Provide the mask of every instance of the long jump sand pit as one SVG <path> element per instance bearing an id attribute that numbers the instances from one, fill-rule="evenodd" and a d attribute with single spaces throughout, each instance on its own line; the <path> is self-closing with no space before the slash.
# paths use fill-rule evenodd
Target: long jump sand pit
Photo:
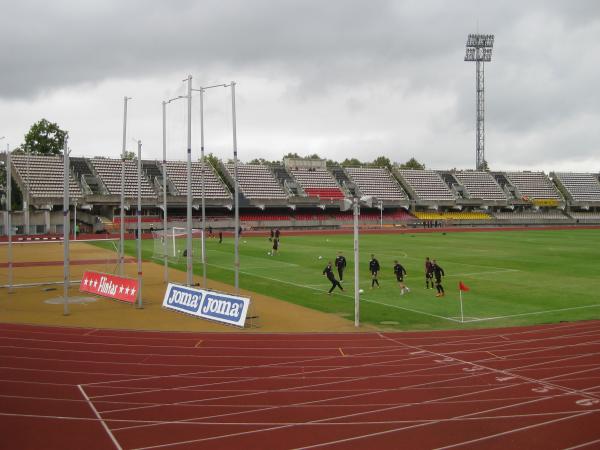
<path id="1" fill-rule="evenodd" d="M 0 322 L 106 328 L 175 331 L 199 331 L 232 332 L 241 329 L 191 317 L 163 309 L 162 302 L 166 286 L 163 280 L 163 266 L 149 261 L 143 261 L 143 310 L 129 304 L 98 297 L 96 302 L 78 302 L 69 305 L 69 316 L 63 316 L 63 305 L 51 300 L 62 296 L 63 284 L 50 284 L 16 288 L 10 294 L 7 288 L 0 288 Z M 263 295 L 241 289 L 239 294 L 251 298 L 250 316 L 258 316 L 247 323 L 246 331 L 271 332 L 347 332 L 356 330 L 352 322 L 339 316 L 320 312 Z M 63 242 L 47 243 L 19 243 L 14 245 L 13 253 L 14 257 L 13 279 L 15 284 L 46 283 L 61 283 L 63 279 Z M 79 280 L 86 270 L 110 273 L 118 273 L 117 251 L 104 250 L 85 241 L 70 243 L 71 280 Z M 7 284 L 7 245 L 0 245 L 0 284 Z M 234 287 L 208 279 L 208 288 L 219 291 L 233 293 Z M 137 264 L 129 257 L 125 265 L 125 276 L 136 278 Z M 169 273 L 169 281 L 184 284 L 185 273 L 171 269 Z M 77 285 L 73 284 L 69 291 L 70 296 L 81 296 Z"/>

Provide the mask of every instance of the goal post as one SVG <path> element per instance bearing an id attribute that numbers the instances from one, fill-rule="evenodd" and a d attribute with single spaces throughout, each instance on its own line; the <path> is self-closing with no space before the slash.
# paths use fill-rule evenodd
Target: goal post
<path id="1" fill-rule="evenodd" d="M 165 256 L 165 250 L 167 258 L 171 261 L 179 262 L 187 256 L 186 242 L 187 236 L 187 232 L 185 228 L 181 227 L 173 227 L 166 230 L 157 230 L 153 231 L 153 258 L 162 260 Z M 204 249 L 202 245 L 202 240 L 203 231 L 200 229 L 192 229 L 192 254 L 193 258 L 203 261 Z"/>

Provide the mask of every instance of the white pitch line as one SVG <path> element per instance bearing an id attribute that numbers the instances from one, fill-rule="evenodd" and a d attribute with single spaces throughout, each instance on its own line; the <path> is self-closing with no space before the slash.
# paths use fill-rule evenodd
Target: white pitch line
<path id="1" fill-rule="evenodd" d="M 600 439 L 596 439 L 596 440 L 585 442 L 581 444 L 574 446 L 563 449 L 565 450 L 573 450 L 589 447 L 593 444 L 597 444 L 600 443 Z"/>
<path id="2" fill-rule="evenodd" d="M 79 383 L 77 386 L 81 393 L 96 416 L 101 423 L 106 432 L 118 450 L 122 450 L 122 448 L 111 431 L 106 424 L 92 402 L 90 400 L 86 393 Z"/>
<path id="3" fill-rule="evenodd" d="M 544 314 L 558 312 L 573 310 L 600 307 L 600 304 L 596 304 L 592 305 L 587 305 L 574 307 L 549 310 L 537 311 L 533 312 L 516 314 L 510 315 L 499 316 L 469 320 L 465 320 L 465 323 L 486 321 L 523 316 Z"/>
<path id="4" fill-rule="evenodd" d="M 396 305 L 392 305 L 362 298 L 360 299 L 367 302 L 374 303 L 386 306 L 408 311 L 432 317 L 434 317 L 458 323 L 460 323 L 460 320 L 425 312 Z M 290 281 L 259 275 L 241 270 L 238 272 L 255 277 L 292 285 L 302 288 L 321 292 L 322 290 L 311 287 L 313 285 L 307 285 L 296 283 Z M 231 271 L 235 269 L 229 267 L 212 264 L 208 264 L 225 270 Z M 337 295 L 349 298 L 354 300 L 354 295 L 344 294 L 342 293 Z"/>

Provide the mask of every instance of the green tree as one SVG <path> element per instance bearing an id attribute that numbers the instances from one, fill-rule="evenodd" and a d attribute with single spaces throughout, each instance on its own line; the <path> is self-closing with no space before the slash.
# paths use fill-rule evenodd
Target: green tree
<path id="1" fill-rule="evenodd" d="M 348 167 L 359 167 L 363 165 L 363 163 L 356 158 L 346 158 L 341 164 L 341 166 Z"/>
<path id="2" fill-rule="evenodd" d="M 376 167 L 384 167 L 390 169 L 388 170 L 392 170 L 392 164 L 389 158 L 388 158 L 384 156 L 380 156 L 373 160 L 373 162 L 369 165 Z"/>
<path id="3" fill-rule="evenodd" d="M 131 151 L 125 151 L 124 154 L 124 159 L 127 160 L 133 160 L 137 158 L 137 156 L 135 152 Z"/>
<path id="4" fill-rule="evenodd" d="M 417 161 L 413 156 L 412 158 L 405 163 L 404 163 L 400 165 L 400 169 L 406 169 L 421 170 L 425 170 L 425 164 L 422 164 Z"/>
<path id="5" fill-rule="evenodd" d="M 67 132 L 61 129 L 56 123 L 52 123 L 45 119 L 44 118 L 32 125 L 29 131 L 25 136 L 25 140 L 21 147 L 22 151 L 34 154 L 53 155 L 61 154 L 63 149 L 65 139 Z"/>
<path id="6" fill-rule="evenodd" d="M 483 160 L 480 170 L 483 171 L 488 172 L 490 171 L 488 163 L 486 160 Z"/>

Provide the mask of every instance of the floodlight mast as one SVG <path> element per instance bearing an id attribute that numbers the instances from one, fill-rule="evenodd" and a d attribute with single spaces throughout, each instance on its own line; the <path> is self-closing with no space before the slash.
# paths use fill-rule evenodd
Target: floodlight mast
<path id="1" fill-rule="evenodd" d="M 485 108 L 484 93 L 484 63 L 491 61 L 492 50 L 494 42 L 494 35 L 490 34 L 469 34 L 466 45 L 466 52 L 464 60 L 469 62 L 476 61 L 476 170 L 483 170 L 485 165 L 485 123 L 484 112 Z"/>

